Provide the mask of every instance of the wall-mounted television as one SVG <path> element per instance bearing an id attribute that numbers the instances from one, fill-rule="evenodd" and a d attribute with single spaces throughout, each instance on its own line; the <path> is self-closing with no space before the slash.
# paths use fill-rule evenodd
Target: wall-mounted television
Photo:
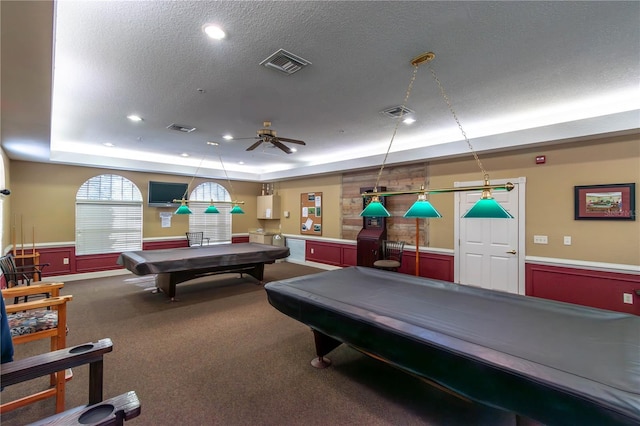
<path id="1" fill-rule="evenodd" d="M 148 192 L 148 207 L 176 207 L 180 205 L 180 202 L 176 203 L 172 200 L 181 200 L 188 188 L 188 184 L 186 183 L 163 182 L 155 181 L 149 181 Z"/>

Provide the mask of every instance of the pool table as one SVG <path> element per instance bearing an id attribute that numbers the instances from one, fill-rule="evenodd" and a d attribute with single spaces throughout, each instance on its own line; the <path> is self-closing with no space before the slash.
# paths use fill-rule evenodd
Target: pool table
<path id="1" fill-rule="evenodd" d="M 350 267 L 265 284 L 268 302 L 279 311 L 309 326 L 313 331 L 317 357 L 311 363 L 317 367 L 327 367 L 331 362 L 325 356 L 342 343 L 408 372 L 464 398 L 514 413 L 517 419 L 532 419 L 548 425 L 640 425 L 640 317 L 633 315 L 525 296 L 472 287 L 364 267 Z"/>
<path id="2" fill-rule="evenodd" d="M 157 274 L 156 281 L 156 287 L 170 298 L 175 301 L 177 284 L 193 279 L 215 274 L 228 273 L 250 274 L 262 284 L 264 275 L 264 265 L 289 256 L 289 248 L 255 243 L 229 243 L 193 247 L 153 250 L 131 251 L 121 253 L 116 262 L 137 275 Z"/>

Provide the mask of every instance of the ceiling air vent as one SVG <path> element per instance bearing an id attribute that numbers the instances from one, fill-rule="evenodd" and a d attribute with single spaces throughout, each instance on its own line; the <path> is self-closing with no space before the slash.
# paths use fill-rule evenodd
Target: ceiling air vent
<path id="1" fill-rule="evenodd" d="M 274 53 L 260 63 L 260 64 L 288 75 L 292 74 L 312 63 L 283 49 L 280 49 Z"/>
<path id="2" fill-rule="evenodd" d="M 167 129 L 186 133 L 189 133 L 197 129 L 194 127 L 187 126 L 176 124 L 175 123 L 168 126 L 167 125 Z"/>
<path id="3" fill-rule="evenodd" d="M 409 115 L 414 114 L 414 111 L 402 106 L 395 106 L 386 109 L 382 111 L 383 114 L 393 118 L 397 118 L 401 116 L 405 116 Z"/>

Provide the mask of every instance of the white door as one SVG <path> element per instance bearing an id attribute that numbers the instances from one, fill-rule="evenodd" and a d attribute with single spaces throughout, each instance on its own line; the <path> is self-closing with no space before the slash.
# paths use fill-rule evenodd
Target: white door
<path id="1" fill-rule="evenodd" d="M 515 188 L 511 191 L 492 191 L 493 197 L 508 211 L 513 215 L 515 219 L 488 219 L 474 218 L 466 219 L 461 217 L 481 197 L 481 191 L 465 192 L 456 193 L 456 215 L 458 219 L 455 228 L 455 237 L 458 242 L 455 248 L 455 282 L 490 289 L 525 295 L 524 272 L 524 201 L 525 177 L 515 179 L 496 180 L 490 182 L 494 184 L 515 183 Z M 483 182 L 456 183 L 456 186 L 469 186 L 482 185 Z"/>

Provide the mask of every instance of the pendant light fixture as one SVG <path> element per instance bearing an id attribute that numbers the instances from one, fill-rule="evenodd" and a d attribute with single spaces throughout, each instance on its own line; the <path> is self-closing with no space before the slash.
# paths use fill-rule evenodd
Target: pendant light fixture
<path id="1" fill-rule="evenodd" d="M 492 190 L 504 190 L 511 191 L 515 186 L 509 182 L 503 185 L 491 185 L 489 177 L 465 132 L 458 118 L 444 89 L 433 68 L 429 64 L 429 69 L 449 110 L 458 126 L 478 166 L 483 174 L 484 185 L 480 186 L 437 189 L 425 189 L 395 192 L 378 192 L 377 187 L 400 122 L 404 113 L 419 66 L 432 61 L 435 57 L 434 52 L 427 52 L 412 58 L 411 63 L 414 67 L 413 73 L 388 147 L 381 166 L 377 176 L 373 192 L 362 193 L 361 197 L 371 197 L 370 201 L 360 215 L 366 217 L 387 217 L 391 216 L 380 201 L 380 197 L 410 194 L 418 194 L 418 199 L 405 214 L 404 217 L 425 218 L 432 218 L 441 217 L 440 213 L 431 205 L 427 198 L 428 194 L 433 193 L 482 191 L 481 196 L 477 203 L 461 217 L 465 218 L 514 218 L 509 212 L 497 203 L 492 194 Z"/>
<path id="2" fill-rule="evenodd" d="M 202 165 L 205 158 L 204 155 L 197 169 L 187 187 L 182 199 L 172 201 L 182 203 L 174 213 L 177 215 L 186 215 L 194 213 L 187 205 L 190 200 L 186 199 L 188 192 Z M 214 203 L 231 203 L 234 205 L 229 214 L 244 214 L 244 212 L 239 205 L 244 203 L 244 201 L 217 201 L 211 200 L 209 206 L 205 209 L 203 213 L 208 214 L 218 214 L 220 213 Z M 218 151 L 219 160 L 230 188 L 230 195 L 232 196 L 233 192 L 233 188 L 220 154 Z M 219 143 L 209 141 L 205 144 L 213 146 L 219 146 Z"/>
<path id="3" fill-rule="evenodd" d="M 234 215 L 237 214 L 243 214 L 245 213 L 239 205 L 240 204 L 244 204 L 244 201 L 239 201 L 236 200 L 232 201 L 233 205 L 232 209 L 230 210 L 230 214 Z M 226 169 L 224 166 L 220 152 L 218 154 L 221 166 L 225 174 L 225 176 L 229 185 L 231 199 L 233 200 L 233 188 L 232 183 L 228 176 Z"/>

